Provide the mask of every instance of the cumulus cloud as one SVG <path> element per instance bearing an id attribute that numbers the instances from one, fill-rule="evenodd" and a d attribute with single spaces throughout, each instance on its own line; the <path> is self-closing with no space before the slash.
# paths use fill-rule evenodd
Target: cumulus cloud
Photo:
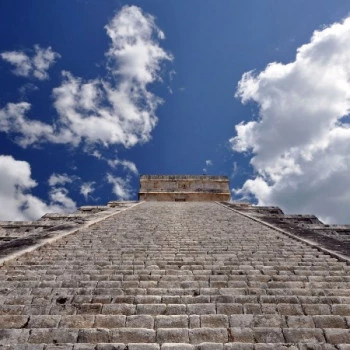
<path id="1" fill-rule="evenodd" d="M 88 200 L 90 193 L 94 192 L 95 188 L 94 187 L 95 182 L 84 182 L 86 183 L 82 183 L 80 188 L 80 192 L 84 197 L 86 201 Z"/>
<path id="2" fill-rule="evenodd" d="M 171 55 L 165 52 L 159 45 L 159 40 L 165 36 L 156 25 L 153 17 L 143 13 L 140 8 L 133 6 L 125 6 L 117 13 L 106 27 L 107 34 L 112 41 L 106 54 L 108 75 L 105 79 L 95 79 L 86 81 L 68 72 L 62 72 L 63 80 L 61 85 L 53 90 L 54 106 L 58 114 L 58 120 L 52 125 L 29 119 L 26 116 L 31 106 L 27 103 L 9 104 L 0 111 L 3 120 L 0 126 L 0 130 L 17 134 L 17 141 L 22 147 L 43 142 L 66 143 L 76 146 L 83 142 L 88 145 L 98 145 L 108 146 L 118 144 L 128 147 L 148 141 L 157 122 L 156 109 L 162 101 L 148 90 L 149 84 L 161 79 L 160 73 L 163 62 L 172 59 Z"/>
<path id="3" fill-rule="evenodd" d="M 108 183 L 112 184 L 113 188 L 113 193 L 116 194 L 118 200 L 129 200 L 131 199 L 133 194 L 133 190 L 131 186 L 130 181 L 128 178 L 124 178 L 111 175 L 112 174 L 107 174 L 107 179 Z"/>
<path id="4" fill-rule="evenodd" d="M 276 204 L 289 212 L 314 213 L 327 222 L 349 223 L 350 187 L 350 126 L 348 116 L 350 108 L 350 28 L 350 18 L 346 18 L 342 23 L 337 23 L 313 33 L 310 42 L 298 48 L 295 60 L 287 64 L 272 62 L 261 72 L 257 73 L 252 71 L 244 74 L 238 85 L 236 95 L 243 103 L 254 102 L 259 106 L 259 116 L 257 120 L 253 120 L 236 125 L 236 135 L 230 140 L 234 151 L 252 153 L 251 163 L 256 172 L 256 177 L 246 181 L 242 188 L 235 190 L 236 195 L 246 197 L 255 196 L 261 205 Z"/>
<path id="5" fill-rule="evenodd" d="M 51 47 L 46 48 L 42 48 L 38 45 L 34 45 L 33 55 L 29 56 L 25 52 L 21 51 L 8 51 L 0 53 L 1 58 L 9 63 L 14 66 L 13 73 L 18 76 L 29 77 L 33 77 L 40 80 L 45 80 L 49 78 L 47 71 L 55 62 L 60 56 L 59 54 L 53 51 Z"/>
<path id="6" fill-rule="evenodd" d="M 2 203 L 0 213 L 0 220 L 33 220 L 37 219 L 48 212 L 70 212 L 76 209 L 75 203 L 68 196 L 68 191 L 63 188 L 56 188 L 51 190 L 49 194 L 50 200 L 48 204 L 30 193 L 33 188 L 37 185 L 36 181 L 31 178 L 31 170 L 28 162 L 15 160 L 12 156 L 8 156 L 0 155 L 0 203 Z"/>

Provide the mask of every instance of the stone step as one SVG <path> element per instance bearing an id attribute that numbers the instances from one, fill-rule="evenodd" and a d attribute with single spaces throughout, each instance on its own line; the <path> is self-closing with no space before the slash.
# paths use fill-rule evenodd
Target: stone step
<path id="1" fill-rule="evenodd" d="M 0 316 L 0 329 L 12 328 L 16 329 L 53 328 L 111 328 L 132 327 L 152 329 L 165 328 L 249 328 L 269 328 L 273 327 L 286 328 L 342 328 L 347 329 L 350 325 L 350 316 L 345 317 L 337 315 L 291 316 L 285 316 L 276 314 L 272 315 L 267 314 L 259 315 L 255 314 L 235 315 L 218 314 L 212 315 L 127 315 L 114 315 L 110 314 L 106 315 L 85 314 L 81 315 L 4 315 Z"/>
<path id="2" fill-rule="evenodd" d="M 232 315 L 237 314 L 254 314 L 259 315 L 264 314 L 268 315 L 275 314 L 286 316 L 301 315 L 329 315 L 350 316 L 350 304 L 335 304 L 331 305 L 325 304 L 289 304 L 285 303 L 275 304 L 270 304 L 249 303 L 245 304 L 233 303 L 221 303 L 167 304 L 163 303 L 145 304 L 117 303 L 110 304 L 94 303 L 71 304 L 65 302 L 66 298 L 61 297 L 56 303 L 49 303 L 41 302 L 24 305 L 3 305 L 0 309 L 0 315 L 73 315 L 77 314 L 128 315 L 204 315 L 209 314 L 213 315 L 218 314 Z"/>
<path id="3" fill-rule="evenodd" d="M 150 294 L 134 296 L 129 294 L 121 295 L 116 295 L 108 294 L 104 295 L 78 294 L 74 294 L 65 292 L 61 294 L 56 291 L 39 290 L 32 290 L 30 295 L 14 293 L 8 289 L 8 296 L 0 296 L 0 301 L 2 305 L 27 305 L 65 303 L 81 304 L 94 303 L 106 304 L 121 303 L 135 304 L 150 303 L 179 304 L 215 303 L 218 304 L 226 303 L 237 304 L 260 304 L 266 311 L 270 308 L 275 308 L 280 304 L 298 304 L 302 305 L 315 304 L 333 304 L 335 309 L 337 304 L 350 304 L 350 297 L 326 296 L 286 296 L 282 295 L 278 296 L 256 295 L 235 295 L 237 296 L 228 295 L 204 294 L 196 296 L 192 296 L 200 293 L 185 295 L 177 295 L 173 293 L 166 295 L 154 295 Z"/>
<path id="4" fill-rule="evenodd" d="M 103 300 L 102 304 L 109 300 L 112 303 L 128 302 L 137 304 L 142 303 L 180 303 L 205 303 L 209 302 L 224 303 L 239 303 L 243 304 L 248 303 L 272 303 L 277 304 L 281 303 L 320 304 L 328 303 L 337 304 L 337 303 L 348 304 L 350 299 L 349 289 L 316 289 L 312 290 L 298 289 L 288 289 L 264 290 L 256 289 L 225 291 L 212 292 L 206 288 L 197 288 L 182 290 L 175 289 L 167 291 L 168 290 L 153 288 L 149 289 L 143 288 L 130 288 L 126 289 L 116 288 L 103 288 L 99 289 L 79 288 L 34 288 L 13 287 L 0 289 L 0 300 L 5 304 L 22 304 L 42 302 L 50 303 L 61 297 L 66 298 L 68 302 L 72 302 L 81 303 L 82 301 L 91 302 L 94 300 Z"/>
<path id="5" fill-rule="evenodd" d="M 349 350 L 350 290 L 350 267 L 327 254 L 213 203 L 145 203 L 80 231 L 10 262 L 0 268 L 0 343 L 4 349 L 39 350 L 54 350 L 173 349 L 230 349 Z"/>
<path id="6" fill-rule="evenodd" d="M 42 328 L 22 329 L 0 329 L 0 345 L 6 345 L 10 343 L 25 344 L 34 344 L 85 343 L 91 344 L 102 343 L 156 343 L 160 344 L 169 343 L 185 343 L 198 345 L 204 342 L 210 342 L 222 344 L 235 342 L 252 344 L 257 343 L 270 344 L 297 343 L 295 344 L 305 343 L 322 344 L 327 341 L 330 345 L 346 344 L 350 344 L 350 330 L 338 328 L 291 328 L 269 327 L 241 328 L 242 327 L 222 328 L 212 328 L 208 327 L 198 328 L 161 328 L 153 329 L 133 327 L 115 328 Z"/>
<path id="7" fill-rule="evenodd" d="M 74 343 L 36 344 L 3 345 L 0 349 L 7 350 L 86 350 L 271 350 L 308 350 L 312 349 L 323 350 L 350 350 L 350 344 L 338 344 L 337 346 L 330 344 L 321 344 L 309 343 L 307 342 L 298 344 L 292 343 L 258 343 L 252 344 L 239 342 L 231 343 L 226 343 L 204 342 L 196 345 L 185 343 L 165 343 L 161 344 L 155 343 L 98 343 L 94 344 L 90 343 Z"/>

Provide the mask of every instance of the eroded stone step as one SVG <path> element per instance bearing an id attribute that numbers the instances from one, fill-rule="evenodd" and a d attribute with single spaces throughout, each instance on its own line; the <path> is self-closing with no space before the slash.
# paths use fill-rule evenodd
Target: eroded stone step
<path id="1" fill-rule="evenodd" d="M 10 329 L 58 328 L 120 328 L 124 327 L 153 329 L 164 328 L 253 328 L 262 327 L 265 328 L 335 328 L 348 328 L 350 324 L 350 316 L 344 317 L 336 315 L 293 316 L 248 314 L 242 315 L 227 315 L 223 314 L 209 315 L 132 315 L 94 315 L 88 314 L 86 315 L 33 315 L 29 316 L 21 315 L 12 315 L 0 316 L 0 328 L 5 329 Z"/>
<path id="2" fill-rule="evenodd" d="M 0 309 L 0 315 L 73 315 L 77 314 L 128 315 L 150 315 L 154 316 L 159 315 L 209 315 L 221 314 L 230 315 L 239 314 L 273 315 L 275 314 L 283 316 L 326 315 L 350 316 L 350 304 L 335 304 L 331 305 L 325 304 L 267 304 L 249 303 L 245 304 L 231 303 L 208 303 L 186 304 L 142 304 L 120 303 L 107 304 L 97 303 L 67 304 L 60 301 L 53 304 L 49 304 L 42 303 L 26 305 L 3 305 Z"/>
<path id="3" fill-rule="evenodd" d="M 198 345 L 204 342 L 225 343 L 232 342 L 276 344 L 285 343 L 306 343 L 323 344 L 327 341 L 330 344 L 350 344 L 350 333 L 349 329 L 333 328 L 282 328 L 276 327 L 242 328 L 238 327 L 228 328 L 212 328 L 208 327 L 198 328 L 159 328 L 155 330 L 144 328 L 124 327 L 126 328 L 44 328 L 22 329 L 0 329 L 0 344 L 5 345 L 13 343 L 25 344 L 26 343 L 30 344 L 87 343 L 156 343 L 160 344 L 169 343 L 186 343 Z"/>

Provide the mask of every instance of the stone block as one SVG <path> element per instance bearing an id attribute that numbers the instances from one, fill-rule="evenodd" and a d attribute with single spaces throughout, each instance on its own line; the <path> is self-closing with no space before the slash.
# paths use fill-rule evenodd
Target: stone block
<path id="1" fill-rule="evenodd" d="M 182 343 L 175 344 L 173 343 L 165 343 L 161 345 L 161 350 L 195 350 L 195 346 L 190 344 Z"/>
<path id="2" fill-rule="evenodd" d="M 332 313 L 335 315 L 350 316 L 350 305 L 348 304 L 335 304 L 333 305 L 332 306 Z"/>
<path id="3" fill-rule="evenodd" d="M 255 341 L 258 343 L 283 343 L 284 341 L 284 337 L 281 328 L 255 328 L 253 329 Z"/>
<path id="4" fill-rule="evenodd" d="M 214 304 L 210 304 L 204 303 L 206 304 L 188 304 L 187 307 L 188 314 L 193 315 L 199 315 L 212 314 L 216 314 L 215 306 Z"/>
<path id="5" fill-rule="evenodd" d="M 162 303 L 169 304 L 180 304 L 181 302 L 181 296 L 162 296 L 161 299 Z"/>
<path id="6" fill-rule="evenodd" d="M 331 344 L 323 343 L 322 344 L 316 343 L 301 343 L 299 344 L 298 345 L 298 350 L 340 350 L 343 348 L 340 346 L 339 345 L 335 346 Z M 350 348 L 348 349 L 350 350 Z"/>
<path id="7" fill-rule="evenodd" d="M 125 344 L 121 343 L 99 343 L 101 344 L 97 344 L 95 350 L 125 350 L 126 346 Z"/>
<path id="8" fill-rule="evenodd" d="M 329 305 L 325 304 L 303 304 L 303 307 L 305 314 L 310 315 L 330 315 L 331 313 L 331 309 Z"/>
<path id="9" fill-rule="evenodd" d="M 224 344 L 224 350 L 254 350 L 254 345 L 252 344 L 242 343 L 236 342 L 238 343 L 228 343 Z"/>
<path id="10" fill-rule="evenodd" d="M 313 328 L 315 327 L 313 319 L 311 316 L 286 316 L 286 318 L 287 324 L 289 328 Z"/>
<path id="11" fill-rule="evenodd" d="M 103 305 L 102 310 L 102 314 L 109 315 L 126 315 L 126 316 L 135 314 L 136 306 L 132 304 L 126 304 L 120 303 L 122 304 L 107 304 Z"/>
<path id="12" fill-rule="evenodd" d="M 44 350 L 45 344 L 12 344 L 14 345 L 1 346 L 1 349 L 4 350 Z"/>
<path id="13" fill-rule="evenodd" d="M 56 305 L 58 304 L 54 305 L 50 308 L 50 315 L 74 315 L 76 312 L 76 308 L 75 306 L 70 304 L 64 305 Z M 24 311 L 27 314 L 34 314 L 38 315 L 47 313 L 47 306 L 43 305 L 44 306 L 38 305 L 36 305 L 31 308 L 30 306 L 27 306 Z"/>
<path id="14" fill-rule="evenodd" d="M 261 305 L 256 303 L 245 303 L 243 309 L 245 314 L 260 314 L 262 313 L 261 309 Z"/>
<path id="15" fill-rule="evenodd" d="M 110 338 L 109 330 L 108 329 L 100 328 L 88 328 L 84 329 L 80 329 L 78 335 L 78 342 L 81 343 L 108 343 Z"/>
<path id="16" fill-rule="evenodd" d="M 114 328 L 125 327 L 126 317 L 125 315 L 96 315 L 95 320 L 94 327 L 101 328 Z M 80 328 L 84 328 L 86 327 L 82 327 Z"/>
<path id="17" fill-rule="evenodd" d="M 95 344 L 81 343 L 76 343 L 75 345 L 74 343 L 74 348 L 72 349 L 77 350 L 95 350 L 96 346 Z"/>
<path id="18" fill-rule="evenodd" d="M 205 342 L 213 342 L 224 343 L 228 341 L 228 333 L 226 328 L 199 328 L 195 329 L 189 329 L 189 334 L 190 342 L 193 344 L 199 344 Z"/>
<path id="19" fill-rule="evenodd" d="M 29 319 L 29 317 L 28 316 L 16 315 L 0 315 L 0 329 L 21 328 L 25 327 Z"/>
<path id="20" fill-rule="evenodd" d="M 251 327 L 253 320 L 254 315 L 250 315 L 236 314 L 238 315 L 233 315 L 229 316 L 229 323 L 230 327 L 239 327 L 243 328 L 247 327 Z"/>
<path id="21" fill-rule="evenodd" d="M 198 346 L 198 350 L 223 350 L 223 345 L 222 343 L 206 342 L 207 343 L 202 343 Z"/>
<path id="22" fill-rule="evenodd" d="M 112 297 L 110 296 L 105 296 L 102 295 L 98 296 L 93 296 L 90 302 L 89 300 L 88 302 L 96 304 L 110 304 L 112 300 Z"/>
<path id="23" fill-rule="evenodd" d="M 19 315 L 23 313 L 24 306 L 22 305 L 3 305 L 0 310 L 0 315 Z"/>
<path id="24" fill-rule="evenodd" d="M 298 304 L 282 304 L 282 303 L 277 305 L 277 309 L 279 314 L 282 315 L 304 315 L 303 311 L 300 305 Z"/>
<path id="25" fill-rule="evenodd" d="M 320 343 L 325 341 L 322 330 L 317 328 L 298 328 L 300 329 L 292 328 L 284 328 L 283 331 L 286 341 L 292 343 L 300 342 L 301 343 L 307 343 L 318 342 Z"/>
<path id="26" fill-rule="evenodd" d="M 228 317 L 227 315 L 217 314 L 218 315 L 214 314 L 215 315 L 202 315 L 201 318 L 201 327 L 221 328 L 226 328 L 229 326 Z"/>
<path id="27" fill-rule="evenodd" d="M 188 319 L 187 315 L 173 315 L 169 316 L 165 315 L 159 315 L 161 316 L 156 316 L 155 321 L 155 328 L 187 328 L 188 326 Z"/>
<path id="28" fill-rule="evenodd" d="M 137 304 L 160 304 L 161 302 L 161 296 L 145 295 L 137 295 L 134 300 L 136 301 L 133 301 Z"/>
<path id="29" fill-rule="evenodd" d="M 166 315 L 180 315 L 187 314 L 187 308 L 185 304 L 167 304 L 164 313 Z"/>
<path id="30" fill-rule="evenodd" d="M 281 344 L 268 343 L 266 344 L 256 344 L 254 349 L 257 350 L 298 350 L 301 348 L 297 346 L 290 344 L 285 344 L 287 345 Z M 311 348 L 307 348 L 307 349 L 311 350 Z"/>
<path id="31" fill-rule="evenodd" d="M 158 328 L 157 331 L 157 342 L 160 343 L 185 343 L 189 342 L 189 338 L 188 329 L 186 328 Z"/>
<path id="32" fill-rule="evenodd" d="M 344 318 L 338 315 L 319 315 L 317 316 L 313 316 L 314 323 L 317 328 L 346 328 L 347 326 L 346 322 Z"/>
<path id="33" fill-rule="evenodd" d="M 141 328 L 121 328 L 119 329 L 115 329 L 111 330 L 111 342 L 118 341 L 116 342 L 131 343 L 153 343 L 155 342 L 156 334 L 154 330 Z"/>
<path id="34" fill-rule="evenodd" d="M 251 328 L 246 328 L 234 327 L 229 329 L 229 341 L 233 342 L 250 343 L 254 343 L 254 334 Z"/>
<path id="35" fill-rule="evenodd" d="M 61 329 L 39 328 L 35 328 L 37 329 L 32 329 L 27 343 L 76 343 L 78 336 L 78 330 L 72 329 Z"/>
<path id="36" fill-rule="evenodd" d="M 332 344 L 350 344 L 350 330 L 348 329 L 329 328 L 324 329 L 324 330 L 327 341 L 328 342 Z"/>
<path id="37" fill-rule="evenodd" d="M 268 327 L 277 328 L 275 327 L 281 328 L 286 326 L 285 320 L 284 317 L 276 314 L 268 314 L 266 315 L 254 315 L 254 317 L 252 323 L 252 327 Z"/>
<path id="38" fill-rule="evenodd" d="M 196 315 L 189 315 L 188 318 L 188 322 L 189 326 L 187 327 L 192 328 L 200 328 L 201 324 L 200 323 L 200 316 Z"/>
<path id="39" fill-rule="evenodd" d="M 218 303 L 217 306 L 217 313 L 220 314 L 232 315 L 235 314 L 242 314 L 243 312 L 243 308 L 242 304 L 234 303 Z"/>
<path id="40" fill-rule="evenodd" d="M 269 303 L 265 304 L 261 304 L 261 313 L 264 314 L 276 314 L 277 312 L 277 304 Z"/>
<path id="41" fill-rule="evenodd" d="M 74 345 L 72 344 L 66 344 L 62 345 L 54 344 L 50 344 L 45 346 L 45 350 L 72 350 Z"/>
<path id="42" fill-rule="evenodd" d="M 167 308 L 165 304 L 138 304 L 136 310 L 137 314 L 142 315 L 152 315 L 154 316 L 164 314 Z"/>
<path id="43" fill-rule="evenodd" d="M 29 335 L 29 330 L 21 329 L 0 329 L 0 345 L 8 345 L 20 343 L 26 343 L 28 339 Z"/>
<path id="44" fill-rule="evenodd" d="M 128 346 L 128 350 L 158 350 L 160 349 L 160 345 L 158 344 L 150 344 L 134 343 L 129 343 Z"/>
<path id="45" fill-rule="evenodd" d="M 112 300 L 112 303 L 123 304 L 133 304 L 134 302 L 135 297 L 131 295 L 117 295 L 119 296 L 114 296 Z"/>
<path id="46" fill-rule="evenodd" d="M 131 315 L 126 318 L 126 327 L 131 328 L 142 328 L 153 329 L 154 327 L 154 317 L 150 315 Z"/>

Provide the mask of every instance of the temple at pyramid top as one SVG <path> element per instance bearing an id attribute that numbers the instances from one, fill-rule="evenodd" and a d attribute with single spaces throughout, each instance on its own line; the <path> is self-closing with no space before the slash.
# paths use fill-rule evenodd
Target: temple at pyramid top
<path id="1" fill-rule="evenodd" d="M 139 200 L 144 201 L 227 201 L 230 199 L 229 180 L 227 176 L 190 175 L 142 175 L 140 178 Z"/>

